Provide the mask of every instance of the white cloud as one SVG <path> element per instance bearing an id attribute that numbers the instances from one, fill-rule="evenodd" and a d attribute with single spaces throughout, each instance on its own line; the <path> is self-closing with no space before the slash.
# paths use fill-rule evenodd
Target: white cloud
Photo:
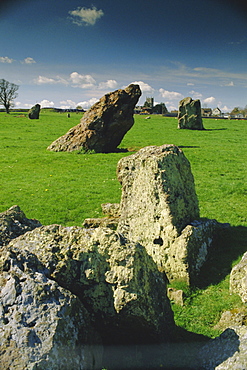
<path id="1" fill-rule="evenodd" d="M 9 64 L 13 62 L 15 60 L 8 57 L 0 57 L 0 62 L 3 63 L 9 63 Z"/>
<path id="2" fill-rule="evenodd" d="M 191 95 L 193 99 L 198 99 L 202 98 L 202 94 L 193 90 L 189 92 Z"/>
<path id="3" fill-rule="evenodd" d="M 46 84 L 68 84 L 68 82 L 67 80 L 60 77 L 61 76 L 56 76 L 55 78 L 51 78 L 43 76 L 39 76 L 39 77 L 33 80 L 34 83 L 39 85 Z"/>
<path id="4" fill-rule="evenodd" d="M 203 103 L 207 104 L 211 104 L 215 102 L 216 99 L 213 97 L 209 97 L 205 99 L 204 98 Z"/>
<path id="5" fill-rule="evenodd" d="M 230 83 L 223 85 L 226 86 L 234 86 L 234 82 L 232 80 Z"/>
<path id="6" fill-rule="evenodd" d="M 33 59 L 34 58 L 29 57 L 28 57 L 24 59 L 23 63 L 26 64 L 33 64 L 37 62 Z"/>
<path id="7" fill-rule="evenodd" d="M 77 105 L 74 101 L 70 100 L 65 100 L 67 101 L 60 101 L 60 105 L 59 108 L 64 109 L 75 109 Z"/>
<path id="8" fill-rule="evenodd" d="M 70 74 L 70 79 L 73 85 L 75 85 L 72 87 L 79 87 L 84 89 L 86 88 L 90 88 L 94 86 L 95 86 L 96 82 L 92 76 L 90 75 L 82 75 L 76 72 L 74 72 Z"/>
<path id="9" fill-rule="evenodd" d="M 177 92 L 164 90 L 165 89 L 161 88 L 159 90 L 161 96 L 166 99 L 170 100 L 179 99 L 183 99 L 183 95 Z"/>
<path id="10" fill-rule="evenodd" d="M 69 11 L 69 13 L 72 17 L 71 16 L 72 20 L 73 23 L 78 25 L 79 26 L 86 25 L 86 26 L 90 25 L 94 25 L 98 19 L 100 19 L 104 14 L 102 10 L 97 10 L 97 8 L 93 6 L 92 8 L 79 7 L 75 10 L 71 11 Z"/>
<path id="11" fill-rule="evenodd" d="M 41 108 L 48 107 L 54 107 L 54 102 L 44 99 L 45 100 L 43 100 L 40 102 Z"/>
<path id="12" fill-rule="evenodd" d="M 115 80 L 106 80 L 108 81 L 99 83 L 99 89 L 115 89 L 117 86 L 117 81 Z"/>
<path id="13" fill-rule="evenodd" d="M 83 109 L 87 109 L 89 108 L 96 103 L 99 99 L 95 98 L 92 98 L 87 101 L 80 102 L 76 105 L 78 106 L 78 105 L 82 107 Z"/>
<path id="14" fill-rule="evenodd" d="M 142 81 L 134 81 L 136 82 L 132 82 L 132 84 L 137 84 L 139 85 L 142 92 L 143 93 L 148 93 L 153 94 L 155 90 L 149 85 L 146 83 Z"/>
<path id="15" fill-rule="evenodd" d="M 187 83 L 187 86 L 194 86 L 194 83 Z"/>

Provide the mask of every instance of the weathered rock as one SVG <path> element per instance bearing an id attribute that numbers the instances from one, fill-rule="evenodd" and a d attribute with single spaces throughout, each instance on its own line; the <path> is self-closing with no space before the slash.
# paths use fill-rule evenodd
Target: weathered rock
<path id="1" fill-rule="evenodd" d="M 0 246 L 8 244 L 10 240 L 11 240 L 27 232 L 32 230 L 37 227 L 41 226 L 40 222 L 34 219 L 27 219 L 24 213 L 20 209 L 17 205 L 10 207 L 6 212 L 0 213 Z"/>
<path id="2" fill-rule="evenodd" d="M 219 321 L 214 327 L 214 329 L 223 331 L 230 327 L 234 326 L 238 326 L 247 325 L 247 310 L 244 308 L 237 308 L 235 309 L 234 309 L 223 312 Z"/>
<path id="3" fill-rule="evenodd" d="M 0 335 L 0 368 L 12 370 L 39 369 L 49 369 L 53 370 L 62 369 L 101 369 L 102 363 L 102 348 L 99 335 L 95 331 L 90 324 L 90 316 L 78 298 L 45 276 L 45 269 L 39 261 L 31 254 L 22 255 L 21 251 L 13 252 L 3 248 L 1 252 L 1 257 L 6 253 L 8 257 L 8 263 L 0 267 L 0 322 L 1 326 Z"/>
<path id="4" fill-rule="evenodd" d="M 168 298 L 176 304 L 183 306 L 184 304 L 184 294 L 183 290 L 179 289 L 174 289 L 176 288 L 169 287 L 167 291 Z"/>
<path id="5" fill-rule="evenodd" d="M 14 252 L 19 260 L 25 252 L 25 261 L 32 261 L 33 255 L 45 269 L 47 277 L 53 279 L 61 286 L 78 296 L 90 313 L 92 322 L 103 337 L 104 342 L 117 343 L 139 342 L 157 340 L 168 340 L 174 326 L 173 315 L 166 293 L 166 282 L 164 278 L 164 274 L 159 272 L 156 265 L 141 245 L 129 242 L 113 230 L 100 228 L 94 229 L 85 229 L 77 227 L 64 227 L 57 225 L 39 227 L 12 241 L 8 246 L 8 252 L 1 255 L 0 265 L 6 270 L 11 263 L 11 256 Z"/>
<path id="6" fill-rule="evenodd" d="M 104 218 L 88 218 L 84 220 L 83 225 L 84 228 L 96 228 L 101 226 L 102 227 L 106 227 L 116 230 L 118 223 L 118 221 L 114 218 L 106 217 L 102 217 Z"/>
<path id="7" fill-rule="evenodd" d="M 247 303 L 247 251 L 243 256 L 240 262 L 235 266 L 233 268 L 230 275 L 230 292 L 238 294 L 241 298 L 243 303 Z"/>
<path id="8" fill-rule="evenodd" d="M 101 206 L 103 214 L 104 214 L 111 217 L 118 218 L 120 215 L 120 204 L 118 203 L 103 203 L 105 204 L 101 204 Z"/>
<path id="9" fill-rule="evenodd" d="M 28 113 L 29 120 L 30 119 L 39 119 L 39 115 L 41 106 L 38 104 L 37 104 L 31 108 Z"/>
<path id="10" fill-rule="evenodd" d="M 144 148 L 132 155 L 121 159 L 118 164 L 118 178 L 122 186 L 122 195 L 120 205 L 120 217 L 117 231 L 131 241 L 137 242 L 144 246 L 157 265 L 159 270 L 165 272 L 169 280 L 181 279 L 189 282 L 199 271 L 206 258 L 208 249 L 212 241 L 212 233 L 217 225 L 217 221 L 199 219 L 199 209 L 197 197 L 195 191 L 194 181 L 189 162 L 179 148 L 173 145 L 164 145 L 160 147 L 153 146 Z"/>
<path id="11" fill-rule="evenodd" d="M 192 100 L 192 98 L 188 97 L 180 101 L 179 105 L 178 120 L 178 128 L 181 129 L 187 129 L 202 130 L 204 129 L 201 116 L 201 105 L 200 100 Z"/>
<path id="12" fill-rule="evenodd" d="M 80 124 L 72 128 L 64 135 L 52 143 L 47 149 L 53 151 L 64 151 L 85 150 L 83 151 L 93 150 L 96 152 L 110 152 L 115 151 L 117 147 L 121 142 L 125 134 L 134 125 L 134 117 L 133 119 L 134 108 L 141 94 L 141 91 L 138 85 L 131 84 L 124 90 L 121 89 L 105 95 L 86 112 L 82 118 Z"/>
<path id="13" fill-rule="evenodd" d="M 219 337 L 212 340 L 206 345 L 202 349 L 199 354 L 199 356 L 202 368 L 206 370 L 242 370 L 246 369 L 247 349 L 247 326 L 237 326 L 226 329 Z"/>

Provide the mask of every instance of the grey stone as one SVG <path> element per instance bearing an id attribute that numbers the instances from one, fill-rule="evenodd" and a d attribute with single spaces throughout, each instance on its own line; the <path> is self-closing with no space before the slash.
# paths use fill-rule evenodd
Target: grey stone
<path id="1" fill-rule="evenodd" d="M 202 120 L 201 115 L 201 105 L 200 100 L 193 100 L 192 98 L 188 97 L 180 101 L 179 105 L 178 118 L 178 128 L 181 129 L 185 129 L 202 130 L 204 129 Z"/>
<path id="2" fill-rule="evenodd" d="M 41 226 L 40 222 L 34 219 L 27 219 L 23 211 L 16 205 L 10 208 L 6 211 L 0 214 L 0 246 L 8 244 L 11 240 L 37 227 Z"/>
<path id="3" fill-rule="evenodd" d="M 230 292 L 238 294 L 240 296 L 243 303 L 247 303 L 247 251 L 243 256 L 240 262 L 235 266 L 233 268 L 230 275 Z"/>
<path id="4" fill-rule="evenodd" d="M 41 106 L 38 104 L 37 104 L 31 108 L 28 113 L 29 120 L 30 119 L 39 119 L 40 110 Z"/>
<path id="5" fill-rule="evenodd" d="M 90 369 L 101 368 L 102 364 L 102 348 L 99 336 L 91 326 L 89 314 L 77 297 L 57 284 L 46 276 L 44 267 L 32 256 L 28 260 L 19 250 L 17 254 L 13 251 L 8 255 L 9 263 L 4 265 L 5 271 L 1 267 L 0 276 L 0 357 L 1 369 L 17 370 L 32 369 L 48 369 L 52 370 L 65 369 Z M 6 246 L 1 252 L 1 256 L 9 252 Z"/>
<path id="6" fill-rule="evenodd" d="M 79 150 L 88 151 L 93 150 L 96 152 L 110 152 L 115 151 L 122 140 L 127 131 L 133 126 L 134 122 L 133 113 L 134 115 L 134 108 L 138 100 L 141 95 L 141 91 L 139 85 L 130 84 L 125 90 L 120 89 L 105 95 L 86 112 L 78 125 L 72 128 L 64 135 L 52 143 L 47 149 L 53 151 L 69 151 Z"/>

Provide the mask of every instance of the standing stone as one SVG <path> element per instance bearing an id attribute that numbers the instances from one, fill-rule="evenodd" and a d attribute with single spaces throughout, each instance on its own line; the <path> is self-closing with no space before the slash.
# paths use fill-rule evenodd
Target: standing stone
<path id="1" fill-rule="evenodd" d="M 82 118 L 80 124 L 72 128 L 64 135 L 52 143 L 47 149 L 53 151 L 68 151 L 81 150 L 85 151 L 92 150 L 105 153 L 115 151 L 129 129 L 133 126 L 134 122 L 133 113 L 134 115 L 134 108 L 138 101 L 141 95 L 141 91 L 139 85 L 130 84 L 125 90 L 120 89 L 105 95 L 86 112 Z"/>
<path id="2" fill-rule="evenodd" d="M 240 262 L 236 265 L 233 268 L 230 275 L 230 292 L 233 293 L 237 294 L 240 296 L 243 303 L 247 303 L 247 251 L 243 256 Z"/>
<path id="3" fill-rule="evenodd" d="M 165 272 L 169 280 L 181 279 L 189 283 L 199 271 L 206 259 L 212 240 L 212 234 L 218 223 L 214 220 L 199 220 L 199 208 L 195 188 L 194 181 L 189 162 L 180 149 L 173 145 L 164 145 L 160 147 L 149 146 L 132 155 L 121 159 L 118 164 L 118 178 L 122 186 L 122 195 L 120 205 L 120 217 L 117 231 L 131 241 L 137 242 L 144 246 L 157 265 L 158 269 Z"/>
<path id="4" fill-rule="evenodd" d="M 29 111 L 28 115 L 29 119 L 39 119 L 39 115 L 41 106 L 38 104 L 36 104 L 36 105 L 32 107 Z"/>
<path id="5" fill-rule="evenodd" d="M 201 112 L 201 105 L 200 100 L 192 100 L 192 98 L 188 97 L 180 101 L 179 105 L 178 120 L 178 128 L 181 129 L 185 129 L 202 130 L 204 129 L 202 121 Z"/>

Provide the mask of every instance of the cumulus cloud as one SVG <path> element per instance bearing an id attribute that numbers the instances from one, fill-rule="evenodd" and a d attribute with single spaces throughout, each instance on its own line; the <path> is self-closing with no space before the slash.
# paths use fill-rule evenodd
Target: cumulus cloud
<path id="1" fill-rule="evenodd" d="M 210 104 L 214 103 L 216 99 L 213 97 L 209 97 L 203 100 L 204 105 L 205 104 Z"/>
<path id="2" fill-rule="evenodd" d="M 187 83 L 187 86 L 194 86 L 194 83 Z"/>
<path id="3" fill-rule="evenodd" d="M 26 64 L 33 64 L 37 62 L 33 59 L 34 58 L 29 57 L 28 57 L 24 59 L 23 63 Z"/>
<path id="4" fill-rule="evenodd" d="M 134 81 L 136 82 L 132 82 L 132 84 L 137 84 L 139 85 L 142 92 L 143 93 L 149 93 L 153 94 L 155 90 L 149 85 L 146 83 L 142 81 Z"/>
<path id="5" fill-rule="evenodd" d="M 0 62 L 3 63 L 9 63 L 9 64 L 13 62 L 15 60 L 8 57 L 0 57 Z"/>
<path id="6" fill-rule="evenodd" d="M 41 108 L 48 107 L 54 107 L 54 102 L 44 99 L 45 100 L 43 100 L 40 102 Z"/>
<path id="7" fill-rule="evenodd" d="M 234 86 L 234 82 L 232 80 L 230 83 L 223 85 L 226 86 Z"/>
<path id="8" fill-rule="evenodd" d="M 64 101 L 60 101 L 60 105 L 59 108 L 64 109 L 75 109 L 77 105 L 74 101 L 70 100 L 66 100 Z"/>
<path id="9" fill-rule="evenodd" d="M 47 84 L 68 84 L 68 82 L 67 80 L 60 77 L 61 76 L 56 76 L 55 78 L 51 78 L 43 76 L 39 76 L 39 77 L 33 80 L 34 83 L 38 85 Z"/>
<path id="10" fill-rule="evenodd" d="M 104 14 L 102 10 L 97 10 L 97 8 L 93 6 L 92 8 L 79 7 L 75 10 L 71 11 L 69 11 L 70 16 L 71 15 L 70 19 L 71 18 L 73 23 L 79 26 L 86 25 L 86 26 L 90 25 L 94 25 L 98 19 L 100 19 Z"/>
<path id="11" fill-rule="evenodd" d="M 106 80 L 108 81 L 99 83 L 99 89 L 115 89 L 117 86 L 117 81 L 115 80 Z"/>
<path id="12" fill-rule="evenodd" d="M 202 98 L 202 94 L 193 90 L 191 92 L 190 90 L 190 95 L 191 95 L 193 99 L 198 99 Z"/>
<path id="13" fill-rule="evenodd" d="M 177 92 L 164 90 L 165 89 L 161 88 L 159 90 L 161 96 L 166 99 L 170 100 L 179 99 L 183 99 L 183 95 L 182 94 Z"/>
<path id="14" fill-rule="evenodd" d="M 74 72 L 70 74 L 70 79 L 73 85 L 75 85 L 72 87 L 79 87 L 85 89 L 85 88 L 89 88 L 95 86 L 96 82 L 92 76 L 90 75 L 82 75 L 76 72 Z"/>
<path id="15" fill-rule="evenodd" d="M 94 98 L 92 98 L 87 101 L 83 101 L 78 103 L 77 106 L 81 106 L 84 109 L 88 109 L 98 101 L 100 99 Z"/>

